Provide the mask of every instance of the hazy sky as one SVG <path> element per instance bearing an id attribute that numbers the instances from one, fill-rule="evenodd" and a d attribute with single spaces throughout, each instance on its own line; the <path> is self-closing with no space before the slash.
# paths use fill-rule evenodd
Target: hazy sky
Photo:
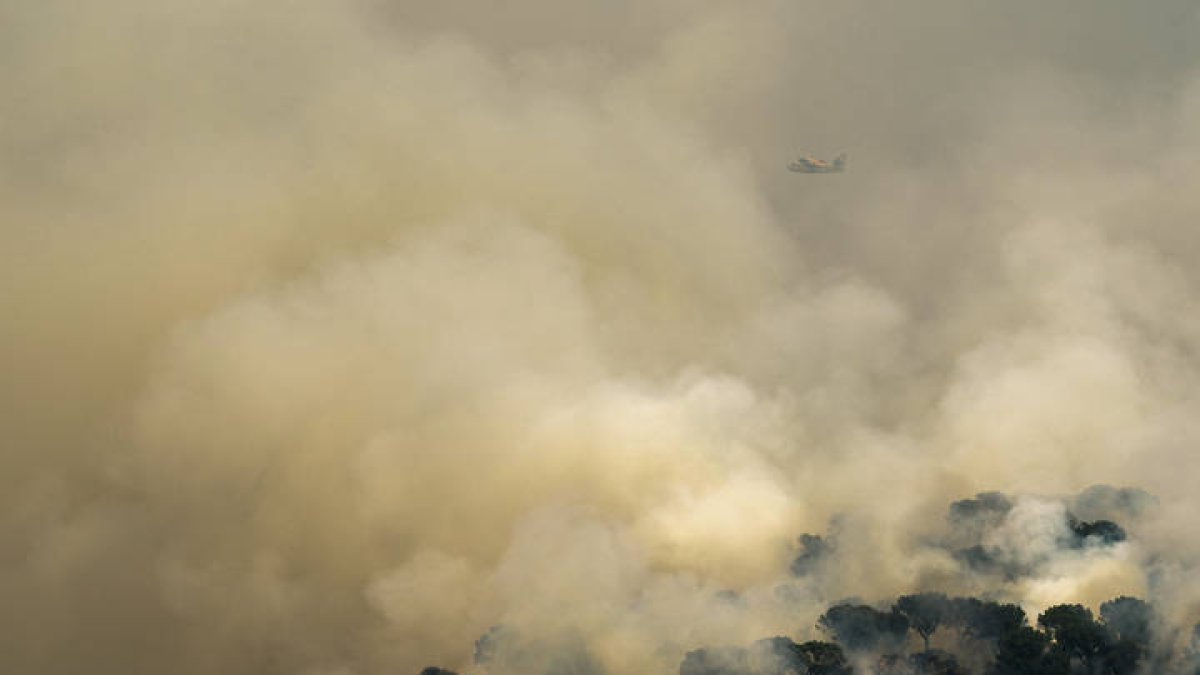
<path id="1" fill-rule="evenodd" d="M 293 1 L 11 0 L 0 4 L 0 665 L 12 673 L 289 673 L 343 675 L 410 672 L 434 663 L 472 673 L 472 641 L 498 623 L 551 650 L 584 649 L 612 675 L 675 672 L 684 650 L 784 634 L 804 639 L 829 601 L 914 591 L 985 592 L 1035 611 L 1057 602 L 1097 603 L 1124 592 L 1155 600 L 1178 626 L 1200 620 L 1199 454 L 1200 352 L 1200 11 L 1192 0 L 830 2 L 826 1 Z M 1038 554 L 1039 574 L 1004 585 L 964 577 L 951 559 L 927 547 L 950 502 L 990 489 L 1028 497 L 994 545 L 1015 553 L 1062 513 L 1054 498 L 1100 483 L 1142 488 L 1160 503 L 1116 550 Z M 839 570 L 799 587 L 786 574 L 796 535 L 829 530 L 839 526 Z M 799 153 L 847 154 L 847 173 L 801 176 L 784 168 Z"/>

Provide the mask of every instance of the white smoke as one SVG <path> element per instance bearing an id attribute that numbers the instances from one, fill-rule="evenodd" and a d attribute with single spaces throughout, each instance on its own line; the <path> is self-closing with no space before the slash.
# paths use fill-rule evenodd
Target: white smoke
<path id="1" fill-rule="evenodd" d="M 826 604 L 855 595 L 872 601 L 932 584 L 1019 601 L 1031 612 L 1060 601 L 1094 604 L 1124 592 L 1154 599 L 1175 627 L 1197 620 L 1194 475 L 1199 324 L 1193 312 L 1199 82 L 1190 2 L 1141 8 L 938 2 L 886 9 L 861 3 L 585 3 L 576 9 L 534 0 L 492 8 L 464 2 L 114 2 L 85 7 L 18 0 L 0 10 L 0 352 L 3 356 L 0 669 L 13 672 L 410 673 L 428 664 L 472 670 L 474 641 L 497 624 L 547 655 L 512 646 L 514 659 L 577 658 L 613 673 L 673 672 L 686 650 L 777 635 L 808 637 Z M 1161 501 L 1118 546 L 1063 549 L 1064 500 L 1024 496 L 984 543 L 1003 563 L 1035 570 L 1015 584 L 966 575 L 951 554 L 927 544 L 943 530 L 946 504 L 982 491 L 1067 496 L 1095 483 L 1144 487 Z M 836 536 L 836 562 L 809 579 L 788 576 L 792 541 L 803 531 Z M 782 170 L 796 146 L 851 155 L 849 173 L 803 177 Z"/>

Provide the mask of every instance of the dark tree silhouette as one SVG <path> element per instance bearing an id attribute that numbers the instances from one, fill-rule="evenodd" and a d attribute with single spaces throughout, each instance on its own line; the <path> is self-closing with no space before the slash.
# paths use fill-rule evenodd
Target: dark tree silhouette
<path id="1" fill-rule="evenodd" d="M 1129 487 L 1118 488 L 1108 485 L 1094 485 L 1079 493 L 1072 501 L 1070 510 L 1084 519 L 1102 519 L 1114 517 L 1138 517 L 1157 503 L 1157 499 L 1143 490 Z"/>
<path id="2" fill-rule="evenodd" d="M 834 643 L 819 641 L 810 641 L 797 645 L 795 648 L 801 659 L 807 667 L 809 675 L 850 675 L 852 671 L 840 646 Z"/>
<path id="3" fill-rule="evenodd" d="M 1004 571 L 1004 567 L 988 549 L 981 545 L 976 544 L 953 551 L 954 558 L 972 570 L 986 574 L 995 574 Z"/>
<path id="4" fill-rule="evenodd" d="M 968 669 L 961 665 L 953 655 L 947 652 L 935 649 L 911 655 L 907 660 L 912 674 L 917 675 L 969 675 Z"/>
<path id="5" fill-rule="evenodd" d="M 1047 634 L 1027 626 L 1022 626 L 1001 636 L 998 642 L 995 662 L 990 675 L 1064 675 L 1069 672 L 1069 659 L 1061 652 L 1051 651 L 1051 639 Z"/>
<path id="6" fill-rule="evenodd" d="M 950 505 L 948 517 L 953 521 L 972 520 L 982 518 L 992 519 L 999 515 L 1003 515 L 1012 509 L 1012 502 L 1005 494 L 998 492 L 983 492 L 977 494 L 975 498 L 955 501 Z"/>
<path id="7" fill-rule="evenodd" d="M 897 597 L 890 612 L 860 604 L 844 603 L 831 607 L 818 619 L 818 627 L 838 643 L 813 641 L 798 644 L 783 636 L 760 640 L 747 647 L 728 647 L 690 651 L 680 665 L 680 675 L 852 675 L 844 649 L 860 661 L 875 656 L 867 671 L 879 675 L 966 675 L 971 672 L 959 660 L 984 666 L 979 675 L 1133 675 L 1140 672 L 1175 672 L 1197 675 L 1195 655 L 1200 655 L 1200 625 L 1196 631 L 1196 651 L 1163 656 L 1164 671 L 1147 662 L 1149 631 L 1154 621 L 1153 607 L 1137 598 L 1120 597 L 1101 604 L 1104 623 L 1094 620 L 1092 613 L 1081 605 L 1064 604 L 1050 607 L 1038 617 L 1037 627 L 1030 627 L 1020 606 L 968 597 L 949 598 L 943 594 L 930 592 Z M 954 627 L 965 640 L 955 642 L 952 652 L 929 647 L 929 638 L 942 627 Z M 910 627 L 926 640 L 925 650 L 908 654 L 902 647 Z"/>
<path id="8" fill-rule="evenodd" d="M 893 648 L 902 644 L 908 629 L 908 620 L 902 615 L 894 611 L 882 612 L 866 605 L 841 604 L 830 608 L 818 619 L 818 626 L 848 650 L 853 652 L 872 651 L 882 648 Z"/>
<path id="9" fill-rule="evenodd" d="M 1122 596 L 1100 604 L 1100 618 L 1118 640 L 1128 640 L 1144 646 L 1150 644 L 1151 632 L 1155 619 L 1152 607 L 1144 601 L 1130 596 Z"/>
<path id="10" fill-rule="evenodd" d="M 1108 645 L 1103 656 L 1103 664 L 1104 672 L 1113 675 L 1131 675 L 1138 671 L 1138 664 L 1146 653 L 1146 649 L 1140 644 L 1131 640 L 1121 639 Z"/>
<path id="11" fill-rule="evenodd" d="M 1123 541 L 1127 538 L 1125 530 L 1115 523 L 1108 520 L 1099 520 L 1090 522 L 1078 521 L 1071 517 L 1069 524 L 1076 539 L 1071 544 L 1076 548 L 1083 547 L 1090 538 L 1104 545 L 1109 545 Z"/>
<path id="12" fill-rule="evenodd" d="M 924 651 L 929 653 L 930 647 L 929 641 L 931 636 L 948 616 L 951 611 L 951 603 L 945 595 L 940 593 L 922 593 L 898 597 L 892 611 L 902 614 L 908 621 L 909 626 L 915 630 L 924 642 Z"/>
<path id="13" fill-rule="evenodd" d="M 1107 634 L 1103 627 L 1094 622 L 1090 610 L 1078 604 L 1063 604 L 1050 607 L 1038 617 L 1038 624 L 1048 632 L 1056 647 L 1060 648 L 1068 657 L 1079 659 L 1089 672 L 1095 671 L 1109 647 L 1110 642 Z"/>
<path id="14" fill-rule="evenodd" d="M 687 652 L 680 665 L 679 675 L 745 675 L 749 674 L 748 657 L 745 648 L 731 647 L 722 648 L 703 648 Z"/>
<path id="15" fill-rule="evenodd" d="M 977 640 L 994 643 L 1004 636 L 1024 626 L 1026 622 L 1025 612 L 1018 606 L 1013 604 L 1004 604 L 967 597 L 956 597 L 951 602 L 952 607 L 950 621 L 959 627 L 964 636 Z"/>
<path id="16" fill-rule="evenodd" d="M 839 646 L 831 643 L 815 641 L 798 644 L 785 637 L 775 637 L 757 641 L 747 648 L 733 647 L 694 650 L 686 654 L 680 666 L 680 675 L 787 675 L 793 673 L 804 673 L 808 675 L 851 675 L 852 671 L 847 664 L 844 654 Z"/>
<path id="17" fill-rule="evenodd" d="M 798 539 L 799 552 L 790 565 L 790 571 L 794 577 L 802 577 L 814 572 L 820 564 L 833 550 L 833 544 L 818 535 L 802 534 Z"/>
<path id="18" fill-rule="evenodd" d="M 801 655 L 797 650 L 798 645 L 787 637 L 777 636 L 757 641 L 750 646 L 749 653 L 750 672 L 754 675 L 783 675 L 790 672 L 804 672 L 805 665 Z"/>

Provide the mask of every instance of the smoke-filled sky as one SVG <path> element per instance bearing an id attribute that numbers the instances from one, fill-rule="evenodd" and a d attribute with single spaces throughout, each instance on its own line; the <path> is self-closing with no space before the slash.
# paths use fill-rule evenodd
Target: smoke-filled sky
<path id="1" fill-rule="evenodd" d="M 473 674 L 473 641 L 497 624 L 521 635 L 534 653 L 581 652 L 611 675 L 674 673 L 685 650 L 782 634 L 806 639 L 828 602 L 926 590 L 986 594 L 1036 611 L 1058 602 L 1097 603 L 1123 593 L 1148 598 L 1177 626 L 1200 620 L 1200 421 L 1200 11 L 1193 0 L 829 2 L 689 0 L 479 1 L 11 0 L 0 6 L 0 672 L 363 675 L 411 672 L 431 663 Z M 1016 496 L 1016 506 L 987 542 L 1027 572 L 1001 581 L 967 573 L 939 546 L 948 503 L 994 489 Z M 1054 545 L 1069 497 L 1096 483 L 1142 489 L 1158 500 L 1117 547 L 1063 551 Z M 812 580 L 788 576 L 797 535 L 836 533 L 839 563 Z M 784 168 L 800 151 L 827 157 L 848 152 L 847 173 L 801 176 Z"/>

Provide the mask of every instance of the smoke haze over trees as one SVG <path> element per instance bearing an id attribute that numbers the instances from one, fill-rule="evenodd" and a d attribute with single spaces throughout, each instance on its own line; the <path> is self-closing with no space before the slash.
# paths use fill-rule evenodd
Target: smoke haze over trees
<path id="1" fill-rule="evenodd" d="M 0 673 L 375 675 L 418 672 L 640 675 L 706 668 L 909 669 L 1126 668 L 1192 675 L 1200 657 L 1200 495 L 1200 306 L 1200 15 L 1193 0 L 827 2 L 359 0 L 115 0 L 97 3 L 15 0 L 0 5 Z M 846 173 L 805 177 L 785 170 L 799 152 L 829 158 L 847 152 Z"/>
<path id="2" fill-rule="evenodd" d="M 687 652 L 678 666 L 679 675 L 785 675 L 789 673 L 866 673 L 915 675 L 985 673 L 989 675 L 1020 675 L 1131 674 L 1141 672 L 1175 672 L 1192 674 L 1197 666 L 1191 645 L 1180 641 L 1181 627 L 1164 621 L 1149 602 L 1125 595 L 1101 603 L 1098 617 L 1081 604 L 1054 604 L 1032 618 L 1018 604 L 925 591 L 876 602 L 875 607 L 853 599 L 832 604 L 817 618 L 815 627 L 822 638 L 799 643 L 784 635 L 760 639 L 747 646 L 707 646 Z M 491 675 L 526 673 L 604 673 L 588 652 L 585 639 L 561 646 L 531 644 L 504 627 L 494 626 L 475 643 L 475 662 Z M 982 513 L 1009 513 L 1028 499 L 990 492 L 950 504 L 946 527 L 956 531 Z M 796 561 L 813 562 L 815 550 L 829 556 L 828 564 L 844 565 L 824 538 L 807 534 L 798 538 L 796 556 L 789 568 L 800 583 L 806 583 L 811 568 Z M 1061 512 L 1066 539 L 1060 541 L 1060 555 L 1078 555 L 1081 547 L 1115 548 L 1127 538 L 1078 539 L 1078 518 Z M 1109 486 L 1093 486 L 1079 495 L 1056 500 L 1063 504 L 1084 504 L 1088 495 L 1115 490 Z M 784 600 L 800 598 L 793 587 L 783 585 L 774 589 Z M 738 602 L 738 593 L 723 590 L 716 595 L 730 602 Z M 1142 511 L 1124 506 L 1106 513 L 1132 515 Z M 959 572 L 969 577 L 980 573 L 976 566 L 966 565 Z M 1004 527 L 1004 518 L 990 518 L 989 528 Z M 989 593 L 1005 594 L 1004 585 L 992 584 Z M 1125 530 L 1110 520 L 1106 529 Z M 1003 583 L 1014 584 L 1019 579 L 1009 576 Z"/>

